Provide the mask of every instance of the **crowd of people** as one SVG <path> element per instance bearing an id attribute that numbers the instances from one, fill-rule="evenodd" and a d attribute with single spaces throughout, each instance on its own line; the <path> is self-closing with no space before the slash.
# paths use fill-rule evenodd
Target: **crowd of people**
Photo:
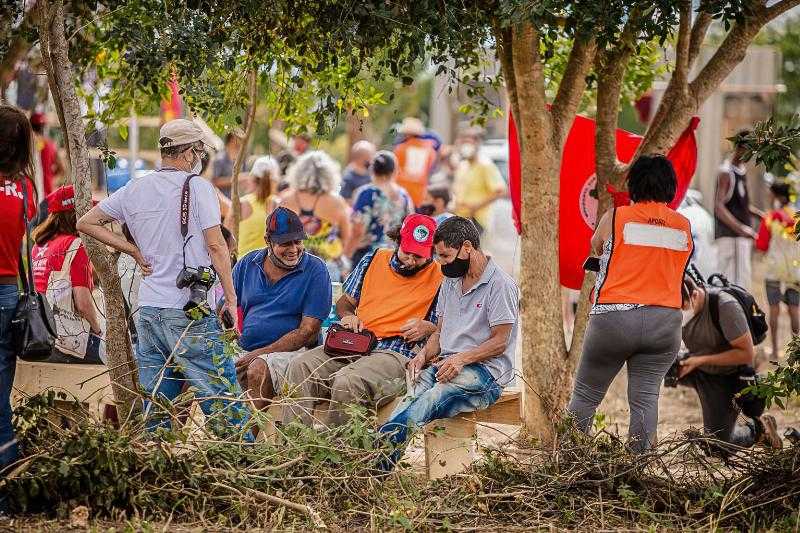
<path id="1" fill-rule="evenodd" d="M 318 424 L 316 408 L 326 402 L 326 424 L 345 424 L 356 405 L 372 411 L 402 398 L 380 431 L 396 450 L 380 467 L 390 470 L 402 455 L 410 431 L 433 420 L 489 407 L 514 378 L 514 356 L 519 325 L 519 292 L 514 280 L 485 253 L 482 240 L 492 203 L 509 194 L 499 169 L 480 152 L 481 132 L 465 129 L 450 148 L 416 118 L 402 122 L 395 145 L 383 150 L 368 141 L 354 142 L 344 171 L 330 155 L 313 147 L 309 136 L 295 136 L 286 153 L 249 157 L 240 177 L 241 211 L 237 240 L 230 202 L 232 170 L 243 144 L 236 134 L 227 135 L 223 152 L 210 159 L 203 131 L 190 120 L 176 119 L 162 125 L 158 142 L 161 159 L 158 169 L 137 177 L 77 219 L 73 186 L 50 187 L 33 229 L 31 266 L 35 287 L 53 307 L 58 332 L 51 363 L 97 363 L 105 361 L 103 298 L 79 232 L 133 258 L 141 278 L 135 298 L 127 300 L 136 330 L 134 351 L 149 429 L 173 425 L 172 403 L 189 388 L 218 431 L 238 431 L 245 440 L 254 437 L 246 428 L 251 409 L 265 409 L 279 398 L 284 406 L 279 423 Z M 735 403 L 756 362 L 751 317 L 733 289 L 712 287 L 689 269 L 694 249 L 690 221 L 667 206 L 676 194 L 675 172 L 664 156 L 640 156 L 627 173 L 631 205 L 612 209 L 600 218 L 592 242 L 597 274 L 589 325 L 569 407 L 579 429 L 589 432 L 596 409 L 621 366 L 627 366 L 631 449 L 643 453 L 655 443 L 660 386 L 673 370 L 678 384 L 697 390 L 706 431 L 721 440 L 745 447 L 760 442 L 779 448 L 775 419 L 749 404 L 744 425 L 736 420 L 745 408 Z M 739 146 L 720 172 L 715 202 L 721 271 L 747 295 L 751 244 L 768 255 L 767 289 L 774 348 L 781 301 L 789 306 L 793 333 L 799 328 L 798 249 L 785 238 L 793 231 L 792 193 L 785 182 L 772 185 L 775 205 L 755 232 Z M 0 107 L 0 206 L 6 231 L 0 242 L 0 466 L 15 460 L 9 400 L 15 362 L 10 325 L 18 299 L 17 279 L 26 267 L 19 259 L 27 222 L 36 218 L 34 120 L 9 105 Z M 354 333 L 368 332 L 375 340 L 359 355 L 333 355 L 324 342 L 329 324 Z M 239 351 L 228 348 L 224 330 L 237 331 Z"/>
<path id="2" fill-rule="evenodd" d="M 265 409 L 275 397 L 295 399 L 286 405 L 284 422 L 314 423 L 315 405 L 321 398 L 329 402 L 328 424 L 344 423 L 353 404 L 376 409 L 406 392 L 406 366 L 416 373 L 415 397 L 402 403 L 384 429 L 400 451 L 405 440 L 404 433 L 385 428 L 420 425 L 438 417 L 488 406 L 512 378 L 519 295 L 514 281 L 481 251 L 479 221 L 473 215 L 506 192 L 504 182 L 478 203 L 473 195 L 463 217 L 451 215 L 452 190 L 481 188 L 458 180 L 486 180 L 486 171 L 470 173 L 471 166 L 494 167 L 489 160 L 474 156 L 461 162 L 464 176 L 434 177 L 441 169 L 438 137 L 423 128 L 418 120 L 406 120 L 400 128 L 396 146 L 380 151 L 368 140 L 355 143 L 343 176 L 339 164 L 325 152 L 311 148 L 308 136 L 291 140 L 297 151 L 251 158 L 240 176 L 241 206 L 238 241 L 229 198 L 232 170 L 242 141 L 235 135 L 228 135 L 224 151 L 210 159 L 203 131 L 191 121 L 177 118 L 161 127 L 159 169 L 136 178 L 98 203 L 78 221 L 72 185 L 55 186 L 39 206 L 38 222 L 30 222 L 35 289 L 46 297 L 56 316 L 57 338 L 49 363 L 105 363 L 103 295 L 79 234 L 90 236 L 135 261 L 140 279 L 135 297 L 127 298 L 136 332 L 134 354 L 149 428 L 170 427 L 174 419 L 168 409 L 179 395 L 191 390 L 208 418 L 216 422 L 220 431 L 243 431 L 251 409 Z M 36 184 L 28 178 L 36 173 L 30 119 L 12 106 L 1 110 L 15 125 L 0 133 L 19 150 L 5 154 L 1 172 L 5 202 L 16 206 L 3 214 L 19 231 L 6 243 L 9 296 L 2 320 L 10 319 L 18 294 L 15 280 L 25 270 L 16 253 L 22 247 L 26 222 L 36 219 Z M 324 326 L 333 319 L 354 332 L 371 331 L 377 343 L 359 358 L 332 357 L 323 349 Z M 9 419 L 8 395 L 13 380 L 14 351 L 4 328 L 4 420 Z M 223 339 L 224 329 L 237 330 L 240 351 L 230 350 Z M 28 219 L 21 215 L 20 187 L 27 187 Z M 10 422 L 1 424 L 3 442 L 12 442 Z M 457 392 L 472 387 L 476 398 L 465 402 Z M 437 411 L 431 398 L 444 398 L 446 411 Z M 343 281 L 343 294 L 334 303 L 332 291 Z M 463 142 L 475 145 L 476 131 L 466 133 Z M 417 397 L 437 394 L 423 403 Z M 12 462 L 11 449 L 2 463 Z M 414 194 L 398 183 L 404 179 Z"/>

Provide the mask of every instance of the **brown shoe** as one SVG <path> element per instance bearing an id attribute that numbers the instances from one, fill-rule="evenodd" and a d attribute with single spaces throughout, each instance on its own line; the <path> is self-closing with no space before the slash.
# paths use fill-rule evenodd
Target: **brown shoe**
<path id="1" fill-rule="evenodd" d="M 768 448 L 775 449 L 782 449 L 783 443 L 781 438 L 777 430 L 777 424 L 775 418 L 771 415 L 762 415 L 759 419 L 763 428 L 763 432 L 756 443 Z"/>

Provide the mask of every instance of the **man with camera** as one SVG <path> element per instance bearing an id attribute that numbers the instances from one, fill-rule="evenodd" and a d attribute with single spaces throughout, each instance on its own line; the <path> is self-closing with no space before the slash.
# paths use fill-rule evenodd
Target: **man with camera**
<path id="1" fill-rule="evenodd" d="M 322 322 L 330 314 L 332 297 L 331 279 L 324 262 L 319 258 L 305 251 L 303 243 L 307 236 L 300 218 L 293 210 L 279 206 L 266 219 L 265 248 L 251 252 L 238 262 L 234 270 L 234 284 L 243 316 L 242 334 L 239 343 L 248 352 L 236 360 L 236 368 L 240 383 L 258 409 L 266 407 L 273 396 L 284 389 L 286 370 L 291 360 L 300 354 L 300 349 L 317 346 Z"/>
<path id="2" fill-rule="evenodd" d="M 355 404 L 376 410 L 405 391 L 406 364 L 414 357 L 415 347 L 435 331 L 435 303 L 442 279 L 441 268 L 432 259 L 433 237 L 437 223 L 430 217 L 414 213 L 406 217 L 399 231 L 395 228 L 386 234 L 398 244 L 394 249 L 382 248 L 368 253 L 356 266 L 343 285 L 343 293 L 336 304 L 336 310 L 342 321 L 327 334 L 326 345 L 307 351 L 292 359 L 288 367 L 286 378 L 293 401 L 284 408 L 283 422 L 299 421 L 310 426 L 314 421 L 313 412 L 317 400 L 330 400 L 329 423 L 339 426 L 349 419 L 348 405 Z M 332 352 L 332 334 L 343 341 L 339 348 L 364 346 L 363 350 L 345 355 Z M 334 335 L 345 330 L 353 335 Z"/>
<path id="3" fill-rule="evenodd" d="M 137 323 L 138 337 L 136 355 L 140 385 L 153 402 L 146 405 L 149 427 L 169 426 L 169 420 L 156 412 L 166 399 L 170 403 L 178 396 L 185 382 L 193 389 L 207 418 L 216 415 L 211 424 L 226 422 L 239 427 L 246 419 L 246 409 L 234 399 L 241 391 L 236 382 L 233 357 L 226 352 L 218 319 L 213 314 L 213 294 L 208 293 L 218 276 L 222 286 L 225 300 L 221 313 L 230 329 L 236 326 L 237 297 L 233 287 L 229 252 L 221 231 L 220 207 L 213 186 L 199 175 L 205 153 L 202 130 L 190 120 L 176 119 L 161 126 L 159 142 L 163 165 L 159 170 L 133 180 L 96 206 L 78 221 L 78 230 L 134 258 L 143 274 L 138 296 L 139 306 Z M 133 242 L 105 227 L 111 221 L 117 221 L 127 226 Z"/>
<path id="4" fill-rule="evenodd" d="M 741 447 L 750 447 L 756 444 L 778 449 L 782 447 L 775 420 L 771 415 L 762 415 L 764 405 L 748 395 L 736 397 L 743 388 L 752 383 L 754 352 L 753 340 L 744 309 L 734 296 L 714 287 L 706 288 L 687 275 L 682 285 L 683 315 L 682 339 L 689 353 L 679 359 L 665 378 L 665 386 L 681 385 L 694 388 L 700 400 L 705 434 L 722 441 Z M 741 413 L 746 419 L 743 424 L 736 421 Z"/>

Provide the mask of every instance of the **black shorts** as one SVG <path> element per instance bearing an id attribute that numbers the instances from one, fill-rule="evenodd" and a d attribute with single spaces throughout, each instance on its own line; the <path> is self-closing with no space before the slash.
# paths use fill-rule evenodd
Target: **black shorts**
<path id="1" fill-rule="evenodd" d="M 783 291 L 781 282 L 774 280 L 766 280 L 765 284 L 767 299 L 770 306 L 777 305 L 782 302 L 790 306 L 796 306 L 800 305 L 800 292 L 797 286 L 791 285 L 787 285 Z"/>

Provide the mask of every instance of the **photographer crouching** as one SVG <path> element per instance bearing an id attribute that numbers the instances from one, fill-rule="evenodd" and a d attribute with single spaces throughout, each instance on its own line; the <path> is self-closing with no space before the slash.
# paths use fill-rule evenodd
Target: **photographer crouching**
<path id="1" fill-rule="evenodd" d="M 665 386 L 681 385 L 694 388 L 698 395 L 702 411 L 704 430 L 707 435 L 724 442 L 746 448 L 759 444 L 769 448 L 780 449 L 783 445 L 773 416 L 763 415 L 764 403 L 748 394 L 737 396 L 739 392 L 752 383 L 754 375 L 753 364 L 755 351 L 747 316 L 742 306 L 734 296 L 716 287 L 706 288 L 687 275 L 682 285 L 683 314 L 682 339 L 689 353 L 680 357 L 665 378 Z M 743 414 L 744 422 L 738 422 L 739 414 Z"/>
<path id="2" fill-rule="evenodd" d="M 139 306 L 137 323 L 138 339 L 136 354 L 139 381 L 148 398 L 173 402 L 185 384 L 192 388 L 212 428 L 240 427 L 246 419 L 246 408 L 234 400 L 241 392 L 236 379 L 233 354 L 226 354 L 217 317 L 212 313 L 214 296 L 208 292 L 218 276 L 226 299 L 220 313 L 228 328 L 236 328 L 237 299 L 232 280 L 229 252 L 221 231 L 220 207 L 214 187 L 199 175 L 205 153 L 202 130 L 190 120 L 176 119 L 161 126 L 159 142 L 163 165 L 159 170 L 133 180 L 92 209 L 78 221 L 77 230 L 133 257 L 142 271 L 143 278 L 138 293 Z M 154 403 L 146 402 L 145 411 L 149 428 L 170 426 L 169 418 Z M 126 224 L 133 242 L 105 227 L 112 220 Z"/>

